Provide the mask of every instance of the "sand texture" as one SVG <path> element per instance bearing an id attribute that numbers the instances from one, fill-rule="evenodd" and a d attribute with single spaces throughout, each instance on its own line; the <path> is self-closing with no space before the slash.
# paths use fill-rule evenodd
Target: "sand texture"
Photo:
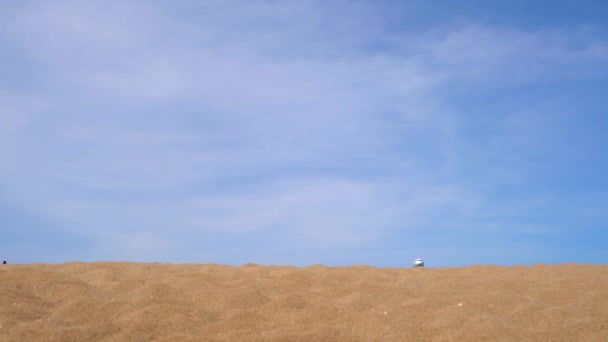
<path id="1" fill-rule="evenodd" d="M 149 341 L 426 341 L 608 341 L 608 266 L 568 264 L 503 267 L 495 266 L 478 266 L 451 268 L 379 268 L 364 266 L 336 267 L 315 266 L 305 267 L 246 265 L 238 267 L 210 264 L 95 263 L 0 265 L 0 341 Z"/>

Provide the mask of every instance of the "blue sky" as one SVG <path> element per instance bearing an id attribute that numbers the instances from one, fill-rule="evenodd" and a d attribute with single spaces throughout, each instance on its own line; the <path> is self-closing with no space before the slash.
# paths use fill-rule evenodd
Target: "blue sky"
<path id="1" fill-rule="evenodd" d="M 454 266 L 475 264 L 608 263 L 608 45 L 607 2 L 599 1 L 461 1 L 457 2 L 397 1 L 64 1 L 0 1 L 0 258 L 17 263 L 111 260 L 240 264 L 244 263 L 408 266 L 419 256 L 430 266 Z"/>

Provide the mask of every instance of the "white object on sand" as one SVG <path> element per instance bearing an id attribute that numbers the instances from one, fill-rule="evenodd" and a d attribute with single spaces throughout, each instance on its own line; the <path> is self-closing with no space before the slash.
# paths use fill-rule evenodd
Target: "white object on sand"
<path id="1" fill-rule="evenodd" d="M 414 263 L 414 267 L 424 267 L 424 262 L 421 258 L 417 258 Z"/>

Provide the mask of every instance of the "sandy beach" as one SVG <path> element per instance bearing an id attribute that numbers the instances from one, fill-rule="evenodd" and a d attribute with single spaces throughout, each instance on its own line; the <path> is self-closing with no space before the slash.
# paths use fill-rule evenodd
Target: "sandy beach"
<path id="1" fill-rule="evenodd" d="M 365 266 L 329 267 L 318 265 L 303 267 L 246 264 L 238 267 L 212 264 L 179 264 L 103 262 L 87 263 L 74 262 L 62 264 L 0 265 L 0 341 L 146 341 L 150 340 L 169 341 L 460 341 L 488 340 L 501 341 L 608 341 L 608 266 L 571 264 L 500 267 L 488 265 L 448 268 L 381 268 Z"/>

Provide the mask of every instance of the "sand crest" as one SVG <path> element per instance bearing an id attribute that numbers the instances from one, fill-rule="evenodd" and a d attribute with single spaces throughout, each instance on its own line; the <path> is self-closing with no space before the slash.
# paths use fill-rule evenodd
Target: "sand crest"
<path id="1" fill-rule="evenodd" d="M 453 268 L 377 268 L 367 266 L 327 267 L 318 265 L 301 268 L 286 266 L 266 266 L 249 264 L 238 267 L 208 264 L 96 263 L 0 265 L 0 340 L 15 341 L 41 340 L 64 341 L 105 340 L 136 341 L 158 340 L 165 341 L 418 341 L 430 340 L 441 341 L 499 340 L 510 341 L 542 340 L 565 341 L 608 341 L 608 266 L 571 264 L 504 267 L 494 266 L 477 266 Z"/>

